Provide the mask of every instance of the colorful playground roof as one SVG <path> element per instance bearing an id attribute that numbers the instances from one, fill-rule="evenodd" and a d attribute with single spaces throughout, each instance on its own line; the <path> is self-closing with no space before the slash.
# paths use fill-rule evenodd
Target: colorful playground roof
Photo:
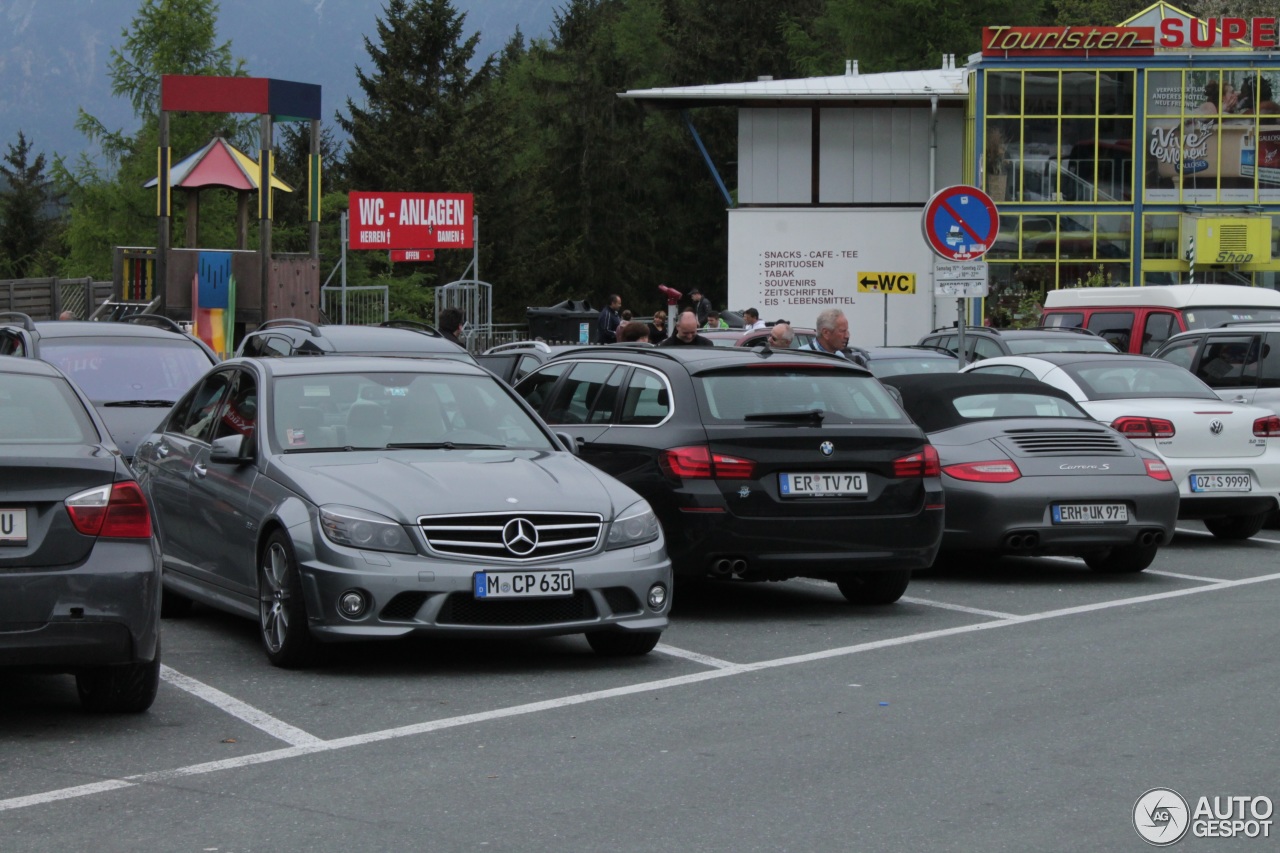
<path id="1" fill-rule="evenodd" d="M 243 191 L 256 191 L 258 187 L 259 166 L 257 161 L 237 149 L 220 136 L 212 140 L 201 149 L 173 165 L 170 170 L 170 184 L 171 188 L 193 189 L 220 187 Z M 271 188 L 286 192 L 293 192 L 293 187 L 272 174 Z M 144 185 L 149 188 L 156 186 L 157 179 L 153 178 Z"/>

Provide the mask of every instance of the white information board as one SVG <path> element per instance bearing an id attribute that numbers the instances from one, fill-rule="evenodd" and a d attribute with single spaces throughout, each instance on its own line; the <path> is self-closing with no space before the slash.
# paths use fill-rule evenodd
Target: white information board
<path id="1" fill-rule="evenodd" d="M 914 275 L 919 283 L 914 294 L 895 295 L 887 309 L 889 344 L 913 344 L 935 327 L 939 310 L 954 315 L 954 304 L 949 296 L 938 310 L 929 286 L 934 256 L 920 236 L 920 207 L 897 209 L 744 208 L 729 210 L 728 308 L 736 310 L 755 306 L 763 320 L 787 319 L 798 326 L 812 326 L 818 313 L 826 307 L 840 307 L 849 319 L 853 345 L 879 345 L 885 335 L 885 296 L 858 292 L 858 273 L 867 270 L 891 270 Z"/>

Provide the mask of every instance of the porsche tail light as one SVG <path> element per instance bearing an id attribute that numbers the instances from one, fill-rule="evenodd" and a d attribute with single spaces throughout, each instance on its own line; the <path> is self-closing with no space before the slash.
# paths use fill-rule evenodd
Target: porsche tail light
<path id="1" fill-rule="evenodd" d="M 1174 436 L 1176 431 L 1172 422 L 1166 419 L 1141 416 L 1123 416 L 1112 422 L 1111 426 L 1128 438 L 1170 438 Z"/>
<path id="2" fill-rule="evenodd" d="M 931 444 L 925 444 L 921 452 L 912 454 L 898 458 L 893 461 L 893 474 L 895 478 L 935 477 L 940 476 L 940 460 L 936 450 Z"/>
<path id="3" fill-rule="evenodd" d="M 1280 417 L 1273 415 L 1255 420 L 1253 427 L 1253 434 L 1258 437 L 1280 437 Z"/>
<path id="4" fill-rule="evenodd" d="M 110 538 L 149 538 L 152 533 L 150 513 L 143 495 L 137 484 L 131 480 L 97 487 L 69 496 L 64 502 L 69 516 L 76 529 L 82 534 Z"/>
<path id="5" fill-rule="evenodd" d="M 1004 459 L 950 465 L 943 468 L 943 472 L 955 479 L 972 482 L 997 483 L 1005 483 L 1015 481 L 1021 477 L 1020 469 L 1012 460 Z"/>
<path id="6" fill-rule="evenodd" d="M 1172 481 L 1172 475 L 1167 465 L 1163 461 L 1152 459 L 1143 459 L 1147 475 L 1155 479 L 1163 481 Z"/>
<path id="7" fill-rule="evenodd" d="M 667 475 L 680 479 L 751 479 L 754 475 L 755 461 L 740 457 L 717 453 L 713 454 L 707 446 L 689 446 L 664 450 L 660 458 L 661 467 Z"/>

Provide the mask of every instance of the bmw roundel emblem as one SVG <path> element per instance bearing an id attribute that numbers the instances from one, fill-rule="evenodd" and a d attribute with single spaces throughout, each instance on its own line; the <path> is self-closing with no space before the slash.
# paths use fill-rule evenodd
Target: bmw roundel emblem
<path id="1" fill-rule="evenodd" d="M 834 444 L 830 441 L 825 441 L 820 445 L 820 449 L 823 455 L 829 457 L 833 455 L 834 451 Z"/>

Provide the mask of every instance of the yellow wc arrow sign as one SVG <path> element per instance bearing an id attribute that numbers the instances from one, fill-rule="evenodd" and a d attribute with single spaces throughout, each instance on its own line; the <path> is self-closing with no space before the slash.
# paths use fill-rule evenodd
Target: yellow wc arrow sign
<path id="1" fill-rule="evenodd" d="M 857 276 L 857 291 L 861 293 L 906 294 L 914 294 L 916 290 L 916 277 L 914 273 L 898 272 L 859 272 Z"/>

